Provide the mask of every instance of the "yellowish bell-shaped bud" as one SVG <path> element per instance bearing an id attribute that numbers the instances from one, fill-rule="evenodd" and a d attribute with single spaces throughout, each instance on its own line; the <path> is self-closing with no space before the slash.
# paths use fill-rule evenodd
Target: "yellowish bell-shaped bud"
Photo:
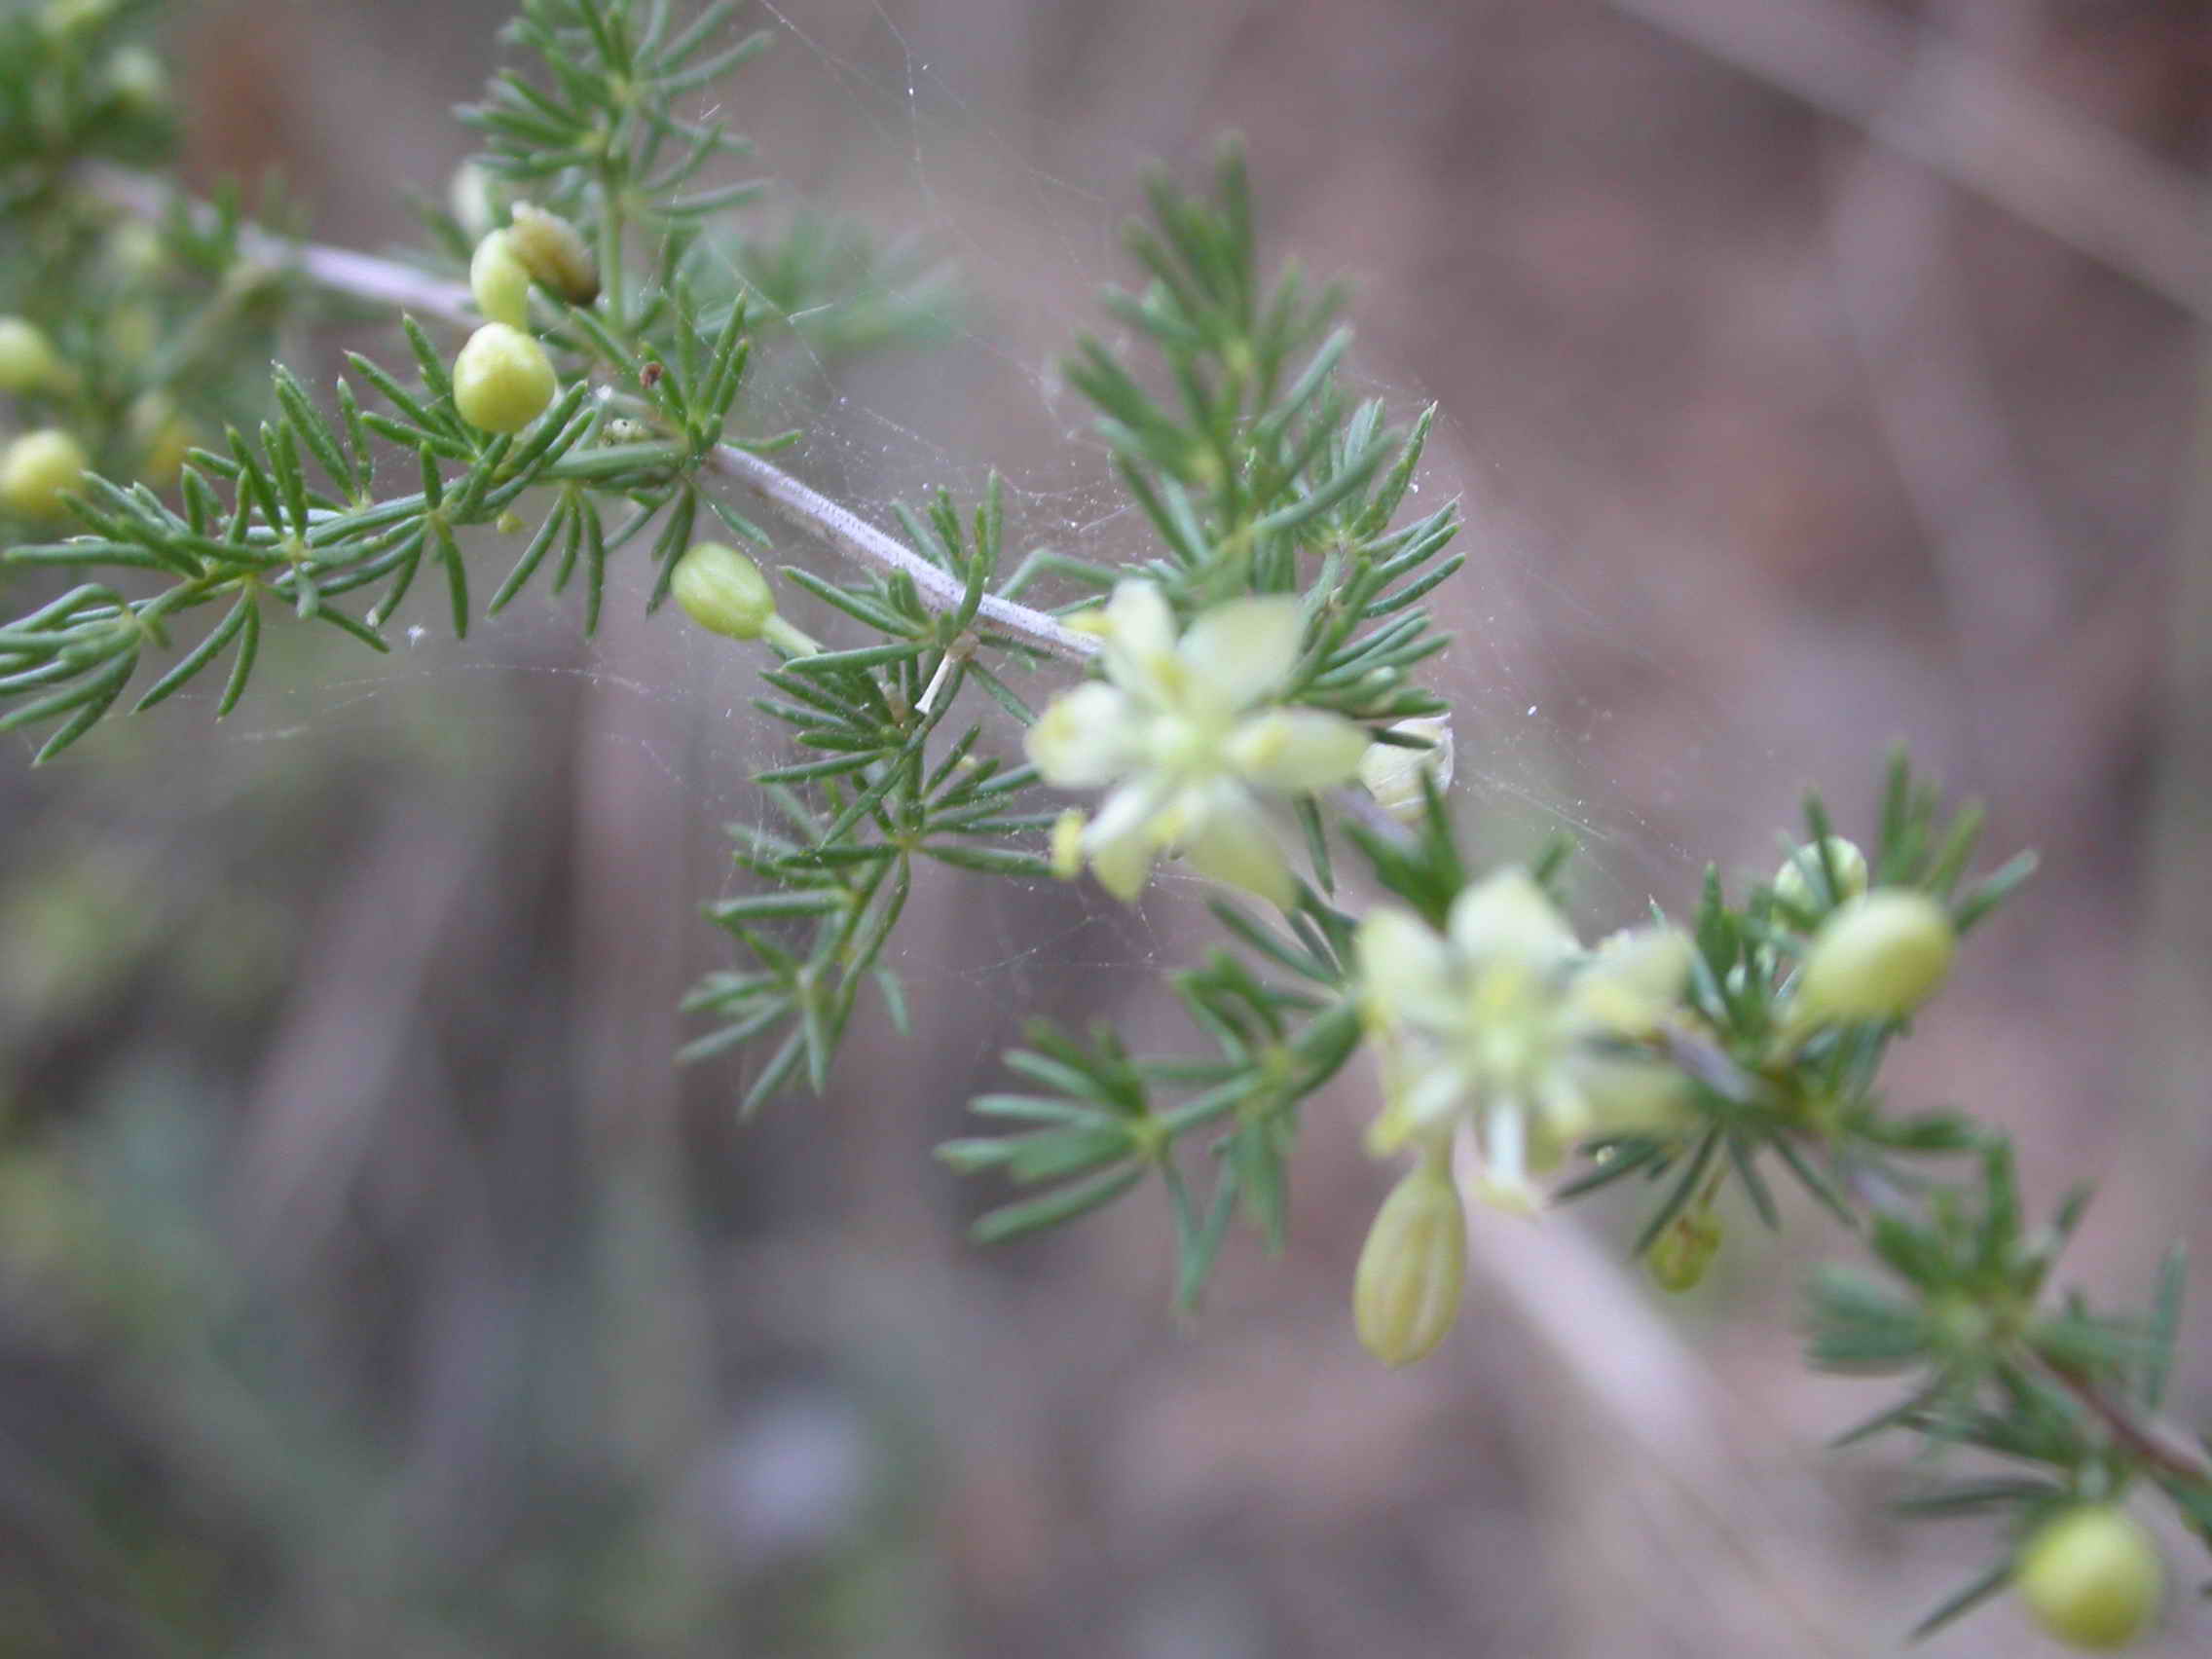
<path id="1" fill-rule="evenodd" d="M 1645 1260 L 1654 1280 L 1661 1288 L 1676 1294 L 1687 1292 L 1701 1282 L 1720 1247 L 1723 1235 L 1722 1223 L 1713 1211 L 1699 1207 L 1684 1211 L 1666 1227 L 1650 1247 Z"/>
<path id="2" fill-rule="evenodd" d="M 71 377 L 66 366 L 44 332 L 24 317 L 0 315 L 0 390 L 18 394 L 58 388 L 66 385 Z"/>
<path id="3" fill-rule="evenodd" d="M 498 433 L 515 433 L 530 424 L 552 401 L 556 388 L 555 373 L 543 349 L 534 337 L 504 322 L 489 322 L 477 330 L 463 346 L 453 367 L 455 404 L 463 419 L 476 427 Z"/>
<path id="4" fill-rule="evenodd" d="M 599 296 L 600 282 L 596 262 L 578 231 L 564 218 L 529 203 L 518 203 L 513 207 L 508 235 L 512 251 L 535 279 L 572 305 L 588 305 Z"/>
<path id="5" fill-rule="evenodd" d="M 79 486 L 90 467 L 90 460 L 82 445 L 70 434 L 55 427 L 28 432 L 15 439 L 0 457 L 0 508 L 25 519 L 52 521 L 64 514 L 63 495 Z"/>
<path id="6" fill-rule="evenodd" d="M 1422 774 L 1433 776 L 1440 792 L 1449 788 L 1454 772 L 1454 743 L 1450 718 L 1441 716 L 1397 721 L 1389 730 L 1424 739 L 1433 747 L 1416 748 L 1381 743 L 1371 744 L 1358 764 L 1357 777 L 1379 805 L 1401 822 L 1412 822 L 1421 814 L 1424 797 Z"/>
<path id="7" fill-rule="evenodd" d="M 134 401 L 129 413 L 128 428 L 138 455 L 138 477 L 164 490 L 176 480 L 195 439 L 193 428 L 168 396 L 159 391 L 148 391 Z"/>
<path id="8" fill-rule="evenodd" d="M 2093 1504 L 2073 1508 L 2040 1527 L 2018 1551 L 2014 1584 L 2035 1620 L 2052 1637 L 2077 1648 L 2105 1651 L 2123 1647 L 2144 1630 L 2156 1614 L 2163 1588 L 2163 1568 L 2157 1543 L 2142 1525 L 2115 1505 Z"/>
<path id="9" fill-rule="evenodd" d="M 110 92 L 127 112 L 141 115 L 157 114 L 167 104 L 169 90 L 168 80 L 159 58 L 144 46 L 132 44 L 119 49 L 108 62 L 107 77 Z"/>
<path id="10" fill-rule="evenodd" d="M 1385 1198 L 1369 1232 L 1355 1271 L 1354 1310 L 1358 1338 L 1371 1354 L 1392 1368 L 1408 1365 L 1431 1352 L 1456 1321 L 1464 1281 L 1466 1243 L 1464 1211 L 1444 1154 L 1426 1153 Z"/>
<path id="11" fill-rule="evenodd" d="M 1791 1022 L 1801 1032 L 1817 1024 L 1893 1019 L 1910 1014 L 1943 982 L 1956 950 L 1956 932 L 1943 905 L 1924 893 L 1902 889 L 1877 889 L 1848 901 L 1831 913 L 1815 936 L 1794 992 Z"/>
<path id="12" fill-rule="evenodd" d="M 531 273 L 513 251 L 508 231 L 495 230 L 479 240 L 470 264 L 470 288 L 479 312 L 487 319 L 520 329 L 527 328 Z"/>
<path id="13" fill-rule="evenodd" d="M 1062 811 L 1054 822 L 1051 834 L 1050 857 L 1053 875 L 1064 881 L 1073 881 L 1081 875 L 1084 864 L 1083 837 L 1088 822 L 1087 816 L 1081 809 L 1071 807 Z"/>
<path id="14" fill-rule="evenodd" d="M 1821 852 L 1812 842 L 1799 846 L 1776 872 L 1772 884 L 1777 897 L 1799 909 L 1818 910 L 1826 906 L 1821 895 Z M 1834 898 L 1839 904 L 1867 891 L 1868 866 L 1862 851 L 1847 838 L 1831 835 L 1824 838 L 1829 866 L 1833 872 L 1837 889 Z"/>
<path id="15" fill-rule="evenodd" d="M 776 605 L 768 580 L 754 561 L 725 544 L 708 542 L 694 545 L 679 559 L 671 578 L 671 592 L 691 620 L 713 632 L 737 640 L 754 640 L 767 632 L 776 615 Z"/>

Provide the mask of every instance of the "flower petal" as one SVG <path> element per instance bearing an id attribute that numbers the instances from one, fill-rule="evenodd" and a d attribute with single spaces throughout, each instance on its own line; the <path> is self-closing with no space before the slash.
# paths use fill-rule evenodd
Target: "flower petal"
<path id="1" fill-rule="evenodd" d="M 1406 1021 L 1447 1028 L 1456 1020 L 1459 1005 L 1451 984 L 1449 952 L 1444 940 L 1410 912 L 1382 906 L 1371 912 L 1360 924 L 1354 942 L 1364 1003 L 1372 1019 L 1386 1024 Z"/>
<path id="2" fill-rule="evenodd" d="M 1100 788 L 1130 771 L 1140 761 L 1148 723 L 1139 706 L 1123 689 L 1091 681 L 1054 698 L 1024 736 L 1025 753 L 1049 784 L 1062 788 Z"/>
<path id="3" fill-rule="evenodd" d="M 1177 836 L 1185 859 L 1204 875 L 1246 889 L 1286 910 L 1296 900 L 1296 887 L 1290 868 L 1258 804 L 1240 790 L 1224 789 L 1211 792 L 1202 808 L 1189 811 Z"/>
<path id="4" fill-rule="evenodd" d="M 1082 845 L 1100 883 L 1123 902 L 1132 902 L 1144 888 L 1161 842 L 1158 823 L 1163 793 L 1150 777 L 1141 777 L 1112 793 L 1084 833 Z"/>
<path id="5" fill-rule="evenodd" d="M 1282 793 L 1312 791 L 1344 783 L 1358 771 L 1369 747 L 1366 731 L 1354 721 L 1324 710 L 1302 709 L 1272 709 L 1240 722 L 1231 735 L 1227 747 L 1228 763 L 1252 784 Z"/>
<path id="6" fill-rule="evenodd" d="M 1678 1004 L 1690 972 L 1694 946 L 1686 933 L 1673 927 L 1653 927 L 1616 934 L 1605 940 L 1569 984 L 1562 1010 L 1563 1022 L 1579 1034 L 1644 1037 Z"/>
<path id="7" fill-rule="evenodd" d="M 1200 615 L 1185 633 L 1177 654 L 1197 686 L 1233 709 L 1247 708 L 1268 698 L 1283 687 L 1297 662 L 1302 631 L 1298 601 L 1285 594 L 1232 600 Z"/>
<path id="8" fill-rule="evenodd" d="M 1507 867 L 1460 893 L 1454 903 L 1448 917 L 1448 932 L 1454 945 L 1470 960 L 1508 958 L 1543 972 L 1557 966 L 1579 950 L 1574 935 L 1534 880 L 1520 867 Z"/>
<path id="9" fill-rule="evenodd" d="M 1081 612 L 1069 620 L 1071 628 L 1097 636 L 1102 642 L 1100 660 L 1111 682 L 1150 703 L 1161 700 L 1163 670 L 1174 659 L 1175 624 L 1172 610 L 1158 585 L 1148 580 L 1130 579 L 1120 582 L 1106 606 Z"/>

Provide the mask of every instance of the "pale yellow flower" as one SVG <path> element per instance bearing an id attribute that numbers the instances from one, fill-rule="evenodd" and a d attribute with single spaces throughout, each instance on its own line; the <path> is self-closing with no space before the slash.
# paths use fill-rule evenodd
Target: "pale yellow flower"
<path id="1" fill-rule="evenodd" d="M 1441 937 L 1408 912 L 1384 907 L 1364 920 L 1355 941 L 1365 1014 L 1383 1062 L 1384 1106 L 1367 1136 L 1374 1155 L 1445 1146 L 1462 1131 L 1473 1135 L 1483 1157 L 1483 1196 L 1509 1208 L 1533 1209 L 1541 1200 L 1529 1176 L 1554 1166 L 1575 1143 L 1595 1134 L 1664 1132 L 1680 1123 L 1689 1088 L 1678 1071 L 1638 1049 L 1676 1010 L 1689 970 L 1691 943 L 1677 929 L 1654 928 L 1621 934 L 1588 952 L 1528 873 L 1509 867 L 1460 893 Z"/>
<path id="2" fill-rule="evenodd" d="M 1178 639 L 1168 603 L 1153 582 L 1122 582 L 1108 605 L 1072 621 L 1100 640 L 1105 681 L 1086 682 L 1052 701 L 1027 734 L 1026 751 L 1047 782 L 1060 788 L 1111 790 L 1082 830 L 1079 851 L 1107 889 L 1127 902 L 1141 891 L 1159 855 L 1176 851 L 1200 872 L 1288 906 L 1296 896 L 1291 870 L 1265 813 L 1264 795 L 1320 790 L 1351 779 L 1369 743 L 1358 723 L 1327 711 L 1275 705 L 1297 664 L 1301 632 L 1297 602 L 1288 596 L 1237 599 L 1201 615 Z"/>

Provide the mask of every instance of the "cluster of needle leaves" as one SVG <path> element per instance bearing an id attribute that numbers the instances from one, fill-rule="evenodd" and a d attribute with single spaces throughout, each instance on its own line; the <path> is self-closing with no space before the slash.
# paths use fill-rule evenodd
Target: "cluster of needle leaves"
<path id="1" fill-rule="evenodd" d="M 1815 932 L 1846 897 L 1833 828 L 1817 795 L 1807 800 L 1807 839 L 1788 851 L 1799 881 L 1756 884 L 1741 906 L 1729 903 L 1716 871 L 1709 871 L 1695 920 L 1690 1017 L 1659 1040 L 1695 1087 L 1698 1126 L 1678 1138 L 1617 1137 L 1585 1145 L 1591 1167 L 1560 1190 L 1571 1198 L 1634 1178 L 1655 1190 L 1634 1248 L 1655 1250 L 1670 1229 L 1704 1217 L 1732 1181 L 1766 1228 L 1782 1225 L 1778 1180 L 1793 1181 L 1861 1239 L 1871 1262 L 1822 1269 L 1807 1290 L 1808 1360 L 1819 1370 L 1907 1379 L 1906 1395 L 1839 1438 L 1839 1446 L 1894 1430 L 1918 1437 L 1930 1467 L 1970 1456 L 1972 1470 L 1936 1480 L 1898 1506 L 1912 1518 L 1996 1517 L 2006 1544 L 1996 1561 L 1924 1618 L 1914 1634 L 1927 1636 L 2005 1587 L 2013 1573 L 2015 1543 L 2068 1504 L 2113 1498 L 2138 1480 L 2157 1486 L 2212 1545 L 2212 1457 L 2155 1424 L 2177 1335 L 2184 1264 L 2170 1254 L 2145 1313 L 2093 1312 L 2079 1292 L 2051 1300 L 2048 1278 L 2089 1198 L 2086 1187 L 2070 1191 L 2046 1226 L 2027 1226 L 2008 1137 L 1959 1111 L 1897 1114 L 1878 1088 L 1883 1057 L 1908 1028 L 1901 1019 L 1828 1027 L 1800 1043 L 1788 1030 L 1788 993 Z M 1942 903 L 1962 937 L 1991 914 L 2033 871 L 2027 854 L 1969 881 L 1982 820 L 1976 808 L 1946 815 L 1936 788 L 1915 778 L 1901 753 L 1891 760 L 1867 878 L 1876 886 L 1921 890 Z"/>

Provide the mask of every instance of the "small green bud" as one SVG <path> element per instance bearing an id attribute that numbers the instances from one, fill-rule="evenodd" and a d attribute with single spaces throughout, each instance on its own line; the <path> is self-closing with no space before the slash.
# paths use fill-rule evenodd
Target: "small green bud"
<path id="1" fill-rule="evenodd" d="M 70 380 L 69 371 L 43 331 L 23 317 L 0 315 L 0 391 L 22 393 L 59 387 Z"/>
<path id="2" fill-rule="evenodd" d="M 1437 1346 L 1456 1320 L 1464 1278 L 1466 1244 L 1464 1209 L 1444 1155 L 1431 1153 L 1403 1177 L 1382 1203 L 1367 1236 L 1356 1268 L 1353 1299 L 1356 1329 L 1362 1345 L 1378 1359 L 1396 1369 L 1423 1357 Z"/>
<path id="3" fill-rule="evenodd" d="M 527 328 L 531 274 L 512 249 L 509 233 L 496 230 L 479 240 L 470 264 L 470 287 L 477 306 L 484 318 L 519 329 Z"/>
<path id="4" fill-rule="evenodd" d="M 1656 1283 L 1663 1289 L 1676 1294 L 1687 1292 L 1700 1283 L 1720 1247 L 1724 1232 L 1718 1216 L 1703 1208 L 1683 1211 L 1665 1229 L 1647 1251 L 1647 1266 Z"/>
<path id="5" fill-rule="evenodd" d="M 19 435 L 0 457 L 0 508 L 28 520 L 54 520 L 63 515 L 62 494 L 78 487 L 91 464 L 83 445 L 66 432 L 53 427 Z"/>
<path id="6" fill-rule="evenodd" d="M 1819 894 L 1820 852 L 1811 842 L 1799 846 L 1778 870 L 1772 884 L 1777 897 L 1798 908 L 1818 910 L 1825 907 Z M 1841 903 L 1867 891 L 1868 867 L 1862 851 L 1847 838 L 1831 835 L 1825 838 L 1827 857 L 1837 881 L 1836 903 Z"/>
<path id="7" fill-rule="evenodd" d="M 2076 1507 L 2043 1525 L 2022 1546 L 2015 1561 L 2015 1586 L 2035 1620 L 2054 1638 L 2077 1648 L 2111 1651 L 2125 1645 L 2141 1632 L 2156 1613 L 2162 1592 L 2163 1568 L 2156 1541 L 2140 1524 L 2117 1506 L 2100 1504 Z"/>
<path id="8" fill-rule="evenodd" d="M 1884 888 L 1851 899 L 1831 913 L 1816 935 L 1795 989 L 1792 1021 L 1800 1030 L 1821 1023 L 1892 1019 L 1909 1014 L 1938 987 L 1950 970 L 1957 937 L 1947 912 L 1936 901 L 1918 891 Z"/>
<path id="9" fill-rule="evenodd" d="M 532 336 L 504 322 L 488 322 L 471 336 L 455 360 L 453 379 L 456 405 L 464 420 L 483 430 L 511 434 L 529 425 L 552 401 L 556 387 L 554 371 L 542 347 Z"/>
<path id="10" fill-rule="evenodd" d="M 708 630 L 739 641 L 760 638 L 777 615 L 774 598 L 767 579 L 752 559 L 721 543 L 699 543 L 688 550 L 679 559 L 671 578 L 671 592 L 691 619 Z"/>
<path id="11" fill-rule="evenodd" d="M 579 233 L 564 218 L 526 203 L 514 205 L 508 235 L 511 251 L 535 278 L 571 304 L 581 306 L 594 302 L 601 288 L 595 260 Z"/>

